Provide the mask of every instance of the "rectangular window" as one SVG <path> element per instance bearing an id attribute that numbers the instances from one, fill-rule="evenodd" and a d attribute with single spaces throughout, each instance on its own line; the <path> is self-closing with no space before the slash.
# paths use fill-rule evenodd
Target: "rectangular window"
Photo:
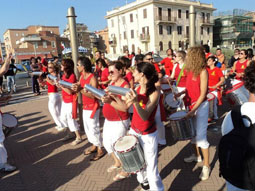
<path id="1" fill-rule="evenodd" d="M 126 33 L 125 31 L 123 35 L 124 39 L 127 39 Z"/>
<path id="2" fill-rule="evenodd" d="M 203 27 L 201 27 L 201 35 L 203 35 Z"/>
<path id="3" fill-rule="evenodd" d="M 51 44 L 52 48 L 56 48 L 56 44 L 55 41 L 51 41 Z"/>
<path id="4" fill-rule="evenodd" d="M 207 23 L 210 23 L 210 13 L 208 13 L 206 14 L 207 18 Z"/>
<path id="5" fill-rule="evenodd" d="M 111 27 L 114 27 L 114 20 L 112 18 L 111 23 Z"/>
<path id="6" fill-rule="evenodd" d="M 130 14 L 130 21 L 132 24 L 133 20 L 133 14 Z"/>
<path id="7" fill-rule="evenodd" d="M 182 48 L 182 42 L 180 41 L 178 42 L 179 48 Z"/>
<path id="8" fill-rule="evenodd" d="M 168 21 L 171 21 L 171 9 L 168 9 Z"/>
<path id="9" fill-rule="evenodd" d="M 205 13 L 203 12 L 201 12 L 202 22 L 205 23 Z"/>
<path id="10" fill-rule="evenodd" d="M 34 44 L 34 48 L 37 49 L 38 49 L 38 43 L 36 41 Z"/>
<path id="11" fill-rule="evenodd" d="M 208 26 L 207 31 L 208 36 L 210 33 L 210 28 Z"/>
<path id="12" fill-rule="evenodd" d="M 131 30 L 131 39 L 135 38 L 134 37 L 134 30 Z"/>
<path id="13" fill-rule="evenodd" d="M 122 16 L 122 22 L 124 26 L 126 24 L 125 20 L 125 16 Z"/>
<path id="14" fill-rule="evenodd" d="M 186 10 L 186 19 L 189 19 L 189 12 L 190 11 Z"/>
<path id="15" fill-rule="evenodd" d="M 135 46 L 136 45 L 132 44 L 132 52 L 135 52 Z"/>
<path id="16" fill-rule="evenodd" d="M 189 35 L 189 26 L 186 26 L 186 34 L 188 38 Z"/>
<path id="17" fill-rule="evenodd" d="M 203 45 L 203 40 L 201 40 L 201 45 Z"/>
<path id="18" fill-rule="evenodd" d="M 158 9 L 158 14 L 159 20 L 162 20 L 162 8 L 160 6 Z"/>
<path id="19" fill-rule="evenodd" d="M 167 34 L 170 35 L 171 35 L 172 31 L 172 27 L 171 26 L 167 26 Z"/>
<path id="20" fill-rule="evenodd" d="M 178 18 L 181 18 L 181 13 L 182 13 L 181 9 L 178 9 Z"/>
<path id="21" fill-rule="evenodd" d="M 161 25 L 159 25 L 159 34 L 162 35 L 163 35 L 163 26 Z"/>
<path id="22" fill-rule="evenodd" d="M 47 48 L 47 42 L 45 41 L 43 41 L 43 48 Z"/>
<path id="23" fill-rule="evenodd" d="M 182 26 L 177 26 L 177 29 L 178 35 L 182 35 Z"/>
<path id="24" fill-rule="evenodd" d="M 147 18 L 147 9 L 143 9 L 143 18 Z"/>

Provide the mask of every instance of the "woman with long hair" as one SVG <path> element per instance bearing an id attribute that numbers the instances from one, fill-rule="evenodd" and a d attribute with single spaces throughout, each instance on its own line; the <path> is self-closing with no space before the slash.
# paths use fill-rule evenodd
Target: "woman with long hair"
<path id="1" fill-rule="evenodd" d="M 193 117 L 194 125 L 196 131 L 196 135 L 191 141 L 195 149 L 195 154 L 192 154 L 190 157 L 184 158 L 184 161 L 188 163 L 193 161 L 197 162 L 201 162 L 202 160 L 199 150 L 201 148 L 204 160 L 204 163 L 202 171 L 200 175 L 200 180 L 208 180 L 210 171 L 209 160 L 209 144 L 207 140 L 208 115 L 209 113 L 209 104 L 207 100 L 208 84 L 208 74 L 206 68 L 207 66 L 204 51 L 202 47 L 192 47 L 188 49 L 187 55 L 185 61 L 187 73 L 186 86 L 186 91 L 185 104 L 189 109 L 188 114 L 184 117 L 189 118 Z"/>
<path id="2" fill-rule="evenodd" d="M 94 161 L 98 160 L 104 156 L 104 152 L 102 149 L 103 144 L 102 142 L 102 138 L 100 130 L 99 118 L 100 110 L 98 101 L 92 94 L 88 92 L 84 89 L 85 85 L 89 85 L 95 88 L 97 88 L 97 80 L 95 76 L 92 72 L 92 65 L 90 59 L 86 57 L 80 57 L 78 60 L 77 68 L 78 70 L 81 74 L 79 82 L 77 83 L 73 86 L 73 90 L 77 92 L 79 91 L 82 93 L 83 111 L 83 121 L 85 132 L 87 136 L 88 140 L 92 145 L 90 148 L 84 151 L 84 154 L 87 155 L 97 152 L 94 157 L 89 160 Z"/>
<path id="3" fill-rule="evenodd" d="M 48 107 L 49 111 L 54 121 L 57 126 L 55 128 L 59 131 L 60 131 L 64 130 L 65 126 L 62 123 L 60 118 L 61 106 L 61 102 L 62 102 L 60 94 L 58 93 L 58 89 L 56 85 L 56 81 L 55 81 L 51 79 L 47 76 L 45 80 L 42 80 L 41 84 L 44 81 L 46 81 L 46 85 L 48 86 L 48 98 L 49 96 Z M 49 63 L 48 66 L 48 73 L 53 76 L 57 78 L 55 79 L 59 79 L 59 75 L 60 69 L 59 65 L 56 63 Z"/>
<path id="4" fill-rule="evenodd" d="M 123 64 L 124 66 L 125 77 L 123 78 L 129 83 L 130 87 L 130 88 L 134 89 L 134 79 L 132 73 L 132 71 L 130 67 L 131 67 L 131 60 L 127 58 L 124 56 L 119 59 Z"/>
<path id="5" fill-rule="evenodd" d="M 98 69 L 100 69 L 99 75 L 98 78 L 98 82 L 101 89 L 105 89 L 110 81 L 108 78 L 109 75 L 108 66 L 105 61 L 105 60 L 100 58 L 96 60 L 96 62 Z"/>
<path id="6" fill-rule="evenodd" d="M 106 150 L 112 157 L 115 163 L 107 169 L 107 172 L 112 172 L 116 170 L 121 168 L 121 162 L 116 156 L 114 152 L 113 146 L 116 141 L 121 137 L 125 135 L 128 129 L 130 123 L 129 116 L 127 109 L 126 104 L 122 101 L 120 96 L 109 95 L 102 98 L 102 102 L 104 103 L 103 110 L 103 115 L 105 119 L 103 130 L 103 143 Z M 111 77 L 111 81 L 110 85 L 116 86 L 124 88 L 129 88 L 129 83 L 124 80 L 122 75 L 123 73 L 123 64 L 119 61 L 113 61 L 109 66 L 109 73 Z M 113 179 L 115 181 L 123 179 L 130 175 L 122 171 L 116 175 Z"/>
<path id="7" fill-rule="evenodd" d="M 158 142 L 157 133 L 158 135 L 155 119 L 155 117 L 159 100 L 160 94 L 159 90 L 155 87 L 155 83 L 158 82 L 158 75 L 153 65 L 143 62 L 138 64 L 133 74 L 135 82 L 139 83 L 139 85 L 136 89 L 137 94 L 133 90 L 125 96 L 127 106 L 133 105 L 134 108 L 134 112 L 129 133 L 134 135 L 138 137 L 139 141 L 144 152 L 145 161 L 147 165 L 145 169 L 137 173 L 137 180 L 141 185 L 143 189 L 148 189 L 149 186 L 151 191 L 152 190 L 162 191 L 164 188 L 161 178 L 158 171 Z"/>
<path id="8" fill-rule="evenodd" d="M 62 99 L 61 116 L 61 120 L 65 127 L 68 127 L 70 131 L 66 135 L 63 140 L 65 141 L 73 138 L 73 134 L 71 133 L 70 132 L 74 132 L 76 136 L 76 138 L 71 144 L 74 146 L 82 142 L 82 140 L 81 136 L 79 132 L 79 128 L 77 123 L 73 117 L 73 112 L 77 112 L 73 110 L 73 102 L 76 101 L 74 97 L 75 92 L 74 91 L 59 84 L 58 85 L 62 90 Z M 61 69 L 63 72 L 62 80 L 71 83 L 76 83 L 76 78 L 74 72 L 74 64 L 73 60 L 69 59 L 64 59 L 61 65 Z"/>

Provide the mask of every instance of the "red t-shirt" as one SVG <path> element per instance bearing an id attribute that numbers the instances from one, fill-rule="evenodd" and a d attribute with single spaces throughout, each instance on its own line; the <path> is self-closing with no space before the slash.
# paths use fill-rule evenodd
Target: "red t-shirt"
<path id="1" fill-rule="evenodd" d="M 139 115 L 134 105 L 133 108 L 133 116 L 131 124 L 131 128 L 138 133 L 142 133 L 144 135 L 152 133 L 156 131 L 157 130 L 155 122 L 155 117 L 157 109 L 157 105 L 155 108 L 148 119 L 149 120 L 144 121 Z M 141 107 L 144 109 L 146 108 L 146 105 L 149 100 L 149 97 L 144 94 L 140 94 L 140 87 L 138 87 L 137 91 L 138 97 L 138 101 Z M 149 127 L 151 129 L 147 131 L 146 131 Z M 147 132 L 144 132 L 145 131 Z"/>
<path id="2" fill-rule="evenodd" d="M 172 59 L 168 57 L 164 58 L 161 62 L 161 64 L 163 64 L 165 68 L 166 75 L 170 76 L 172 72 L 173 68 L 173 66 Z"/>
<path id="3" fill-rule="evenodd" d="M 105 68 L 101 73 L 101 75 L 100 78 L 101 76 L 100 80 L 101 82 L 108 81 L 108 79 L 109 73 L 108 68 Z M 101 84 L 101 88 L 104 89 L 109 85 L 106 84 Z"/>
<path id="4" fill-rule="evenodd" d="M 133 78 L 132 72 L 128 72 L 124 78 L 127 82 L 130 82 Z"/>
<path id="5" fill-rule="evenodd" d="M 157 63 L 153 63 L 154 66 L 157 72 L 160 73 L 160 69 Z"/>
<path id="6" fill-rule="evenodd" d="M 211 56 L 213 56 L 213 54 L 209 52 L 210 53 L 206 53 L 205 58 L 206 56 L 206 59 Z"/>
<path id="7" fill-rule="evenodd" d="M 62 98 L 65 103 L 72 103 L 73 101 L 73 94 L 70 94 L 66 93 L 63 89 L 62 92 Z M 74 74 L 71 74 L 68 79 L 66 78 L 65 73 L 62 77 L 62 81 L 63 80 L 70 83 L 76 83 L 76 78 Z"/>
<path id="8" fill-rule="evenodd" d="M 47 66 L 48 68 L 48 63 L 46 59 L 44 57 L 41 62 L 43 64 L 41 65 L 45 67 L 42 67 L 42 71 L 45 72 L 47 72 L 48 71 Z"/>
<path id="9" fill-rule="evenodd" d="M 221 77 L 223 77 L 223 74 L 220 68 L 216 67 L 215 68 L 211 70 L 210 68 L 207 68 L 208 74 L 208 86 L 211 87 L 209 86 L 214 86 L 219 82 Z M 208 88 L 210 89 L 208 90 L 213 91 L 216 89 Z"/>
<path id="10" fill-rule="evenodd" d="M 186 83 L 187 73 L 185 69 L 184 69 L 178 85 L 178 87 L 186 87 Z M 179 75 L 181 71 L 181 67 L 180 69 L 179 64 L 178 62 L 177 65 L 175 68 L 175 72 L 174 75 L 175 73 L 174 77 L 177 82 Z"/>
<path id="11" fill-rule="evenodd" d="M 247 66 L 248 60 L 247 60 L 242 63 L 241 63 L 239 59 L 236 64 L 236 70 L 235 68 L 236 71 L 234 72 L 240 73 L 244 73 L 244 69 L 245 70 Z M 243 78 L 239 77 L 236 77 L 236 79 L 240 80 Z"/>
<path id="12" fill-rule="evenodd" d="M 105 103 L 103 107 L 103 115 L 107 120 L 112 121 L 116 121 L 127 120 L 129 117 L 129 113 L 127 112 L 120 111 L 114 108 L 114 107 L 107 103 Z M 121 85 L 120 87 L 126 87 L 124 86 L 128 85 L 128 82 L 127 81 L 124 81 Z M 110 84 L 113 85 L 114 85 L 114 83 Z M 120 98 L 122 97 L 118 95 Z"/>
<path id="13" fill-rule="evenodd" d="M 83 110 L 93 110 L 95 106 L 95 104 L 97 104 L 98 103 L 96 98 L 90 98 L 82 94 L 83 108 Z M 95 75 L 94 74 L 90 74 L 87 78 L 88 79 L 84 79 L 84 75 L 82 74 L 80 78 L 80 84 L 83 89 L 85 85 L 86 84 L 90 84 L 90 82 L 91 78 Z"/>
<path id="14" fill-rule="evenodd" d="M 48 82 L 46 82 L 46 83 L 48 87 L 48 93 L 54 93 L 58 92 L 57 86 L 55 85 L 53 85 Z"/>
<path id="15" fill-rule="evenodd" d="M 193 73 L 191 72 L 190 71 L 187 75 L 186 84 L 186 88 L 185 105 L 188 106 L 191 110 L 192 108 L 198 99 L 200 95 L 200 75 L 199 75 L 193 79 Z M 206 101 L 206 96 L 205 99 Z"/>

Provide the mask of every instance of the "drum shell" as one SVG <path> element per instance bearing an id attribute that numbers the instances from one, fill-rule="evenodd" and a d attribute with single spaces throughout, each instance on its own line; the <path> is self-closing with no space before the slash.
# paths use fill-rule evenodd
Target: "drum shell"
<path id="1" fill-rule="evenodd" d="M 249 94 L 248 90 L 243 86 L 245 85 L 243 85 L 238 88 L 232 91 L 229 91 L 229 93 L 226 93 L 226 95 L 231 104 L 236 105 L 241 105 L 245 103 L 246 102 L 248 102 L 249 98 Z"/>
<path id="2" fill-rule="evenodd" d="M 5 137 L 7 137 L 13 129 L 14 128 L 18 126 L 18 122 L 17 118 L 13 115 L 8 113 L 4 113 L 3 115 L 2 113 L 2 121 L 3 131 L 5 135 Z M 12 120 L 10 121 L 5 121 L 7 120 Z"/>
<path id="3" fill-rule="evenodd" d="M 214 117 L 214 109 L 215 95 L 212 93 L 208 93 L 213 95 L 214 96 L 210 99 L 208 99 L 209 107 L 209 113 L 208 118 L 213 119 Z"/>
<path id="4" fill-rule="evenodd" d="M 173 93 L 166 93 L 164 96 L 164 101 L 163 102 L 165 110 L 170 114 L 175 113 L 180 105 L 180 103 L 177 103 L 179 104 L 175 107 L 172 107 L 168 104 L 166 100 L 168 95 Z"/>
<path id="5" fill-rule="evenodd" d="M 193 120 L 192 118 L 186 119 L 187 118 L 183 118 L 176 120 L 178 119 L 172 120 L 170 117 L 170 125 L 172 132 L 173 138 L 176 140 L 186 140 L 191 139 L 196 136 L 196 131 L 193 124 Z"/>
<path id="6" fill-rule="evenodd" d="M 136 173 L 144 169 L 146 165 L 143 151 L 137 139 L 137 143 L 130 149 L 129 150 L 120 152 L 115 150 L 115 152 L 120 160 L 121 161 L 123 170 L 129 173 L 135 174 Z"/>

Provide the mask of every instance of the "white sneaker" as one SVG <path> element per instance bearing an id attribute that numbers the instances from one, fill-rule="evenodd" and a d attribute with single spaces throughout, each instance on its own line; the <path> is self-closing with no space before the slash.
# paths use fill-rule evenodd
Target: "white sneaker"
<path id="1" fill-rule="evenodd" d="M 4 163 L 6 164 L 3 164 L 0 170 L 6 172 L 11 172 L 16 170 L 16 167 L 8 164 L 9 163 Z"/>
<path id="2" fill-rule="evenodd" d="M 55 129 L 60 132 L 65 130 L 66 129 L 58 126 L 56 126 Z"/>
<path id="3" fill-rule="evenodd" d="M 184 158 L 184 162 L 188 163 L 193 162 L 202 162 L 202 160 L 201 156 L 198 156 L 198 157 L 194 154 L 192 154 L 192 155 L 186 158 Z"/>
<path id="4" fill-rule="evenodd" d="M 210 167 L 205 166 L 204 165 L 201 173 L 199 177 L 202 181 L 207 180 L 209 177 L 210 171 Z"/>

